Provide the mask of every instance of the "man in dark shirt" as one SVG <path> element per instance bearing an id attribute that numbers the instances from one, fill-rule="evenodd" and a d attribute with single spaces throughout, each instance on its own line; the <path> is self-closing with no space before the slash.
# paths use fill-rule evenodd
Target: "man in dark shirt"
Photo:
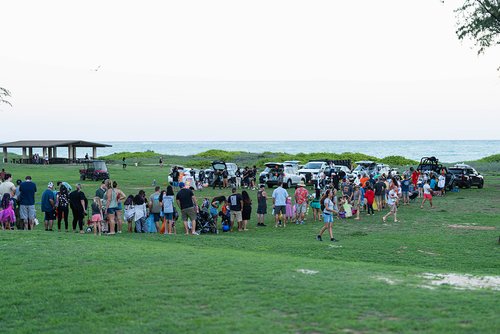
<path id="1" fill-rule="evenodd" d="M 20 217 L 24 223 L 24 229 L 28 230 L 29 229 L 33 230 L 33 226 L 34 220 L 36 216 L 35 207 L 35 194 L 37 191 L 36 184 L 32 180 L 31 176 L 26 176 L 25 181 L 21 183 L 19 188 L 20 194 L 20 198 L 19 202 L 20 206 Z"/>
<path id="2" fill-rule="evenodd" d="M 196 198 L 193 191 L 190 189 L 185 187 L 185 183 L 181 182 L 179 184 L 180 189 L 176 196 L 176 201 L 178 205 L 181 210 L 181 214 L 185 229 L 185 234 L 189 235 L 188 217 L 191 221 L 191 235 L 197 235 L 196 228 L 196 220 L 198 207 Z"/>
<path id="3" fill-rule="evenodd" d="M 230 206 L 231 221 L 230 224 L 230 230 L 232 230 L 235 221 L 237 221 L 238 227 L 238 231 L 242 231 L 243 230 L 242 221 L 242 217 L 243 199 L 241 195 L 242 194 L 236 193 L 236 188 L 232 187 L 232 193 L 233 194 L 228 197 L 228 202 Z"/>
<path id="4" fill-rule="evenodd" d="M 381 212 L 383 205 L 385 197 L 385 191 L 386 187 L 385 183 L 380 176 L 374 186 L 375 195 L 375 199 L 377 206 L 377 210 Z"/>
<path id="5" fill-rule="evenodd" d="M 87 199 L 85 195 L 81 190 L 83 185 L 77 183 L 76 190 L 69 194 L 69 200 L 70 206 L 72 210 L 73 216 L 73 232 L 76 232 L 76 226 L 78 222 L 80 233 L 84 233 L 83 228 L 83 220 L 86 213 L 87 203 Z"/>

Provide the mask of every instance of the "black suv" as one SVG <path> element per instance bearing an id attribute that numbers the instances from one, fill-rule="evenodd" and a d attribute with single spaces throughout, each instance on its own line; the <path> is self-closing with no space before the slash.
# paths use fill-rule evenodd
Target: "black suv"
<path id="1" fill-rule="evenodd" d="M 455 182 L 454 180 L 455 185 L 461 188 L 469 188 L 473 186 L 477 186 L 480 189 L 484 187 L 484 177 L 480 174 L 472 167 L 468 165 L 464 164 L 457 164 L 454 166 L 449 168 L 448 170 L 455 175 Z"/>

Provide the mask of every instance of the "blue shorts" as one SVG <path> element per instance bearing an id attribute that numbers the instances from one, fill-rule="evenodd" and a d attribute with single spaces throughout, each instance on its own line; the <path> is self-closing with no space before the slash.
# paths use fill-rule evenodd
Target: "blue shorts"
<path id="1" fill-rule="evenodd" d="M 118 208 L 108 208 L 107 210 L 107 214 L 111 214 L 111 215 L 115 214 L 115 213 L 117 209 Z"/>
<path id="2" fill-rule="evenodd" d="M 218 209 L 212 206 L 211 208 L 210 206 L 210 215 L 215 218 L 218 216 Z"/>
<path id="3" fill-rule="evenodd" d="M 179 183 L 177 181 L 173 181 L 175 182 L 172 182 L 173 187 L 178 187 Z"/>
<path id="4" fill-rule="evenodd" d="M 333 223 L 333 216 L 330 214 L 323 213 L 324 224 L 325 223 Z"/>
<path id="5" fill-rule="evenodd" d="M 166 220 L 173 220 L 173 212 L 169 212 L 171 213 L 163 213 L 164 216 Z"/>

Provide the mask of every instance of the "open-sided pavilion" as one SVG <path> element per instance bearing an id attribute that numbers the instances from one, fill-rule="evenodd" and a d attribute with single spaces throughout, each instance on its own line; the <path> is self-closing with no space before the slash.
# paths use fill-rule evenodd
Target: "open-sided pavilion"
<path id="1" fill-rule="evenodd" d="M 41 148 L 43 153 L 41 159 L 48 155 L 49 163 L 70 163 L 77 162 L 76 153 L 76 148 L 92 148 L 92 159 L 97 159 L 97 147 L 111 147 L 111 145 L 78 140 L 23 140 L 19 141 L 11 142 L 0 144 L 3 149 L 3 159 L 4 163 L 8 163 L 8 148 L 22 148 L 22 158 L 11 161 L 18 163 L 25 163 L 29 164 L 34 162 L 33 155 L 33 148 Z M 57 156 L 57 148 L 67 148 L 68 153 L 67 158 Z"/>

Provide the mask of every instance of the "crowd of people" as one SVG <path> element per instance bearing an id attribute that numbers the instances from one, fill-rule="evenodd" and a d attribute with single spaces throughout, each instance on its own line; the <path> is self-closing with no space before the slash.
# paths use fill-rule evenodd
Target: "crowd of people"
<path id="1" fill-rule="evenodd" d="M 64 231 L 69 231 L 69 212 L 72 212 L 72 228 L 74 232 L 84 233 L 84 226 L 95 234 L 112 235 L 123 232 L 123 223 L 127 223 L 127 232 L 176 234 L 176 219 L 181 218 L 185 234 L 196 235 L 200 211 L 205 210 L 217 227 L 221 225 L 223 231 L 248 231 L 253 210 L 250 191 L 257 187 L 257 227 L 265 227 L 266 216 L 270 210 L 276 227 L 285 227 L 289 224 L 305 224 L 310 209 L 313 222 L 323 221 L 323 225 L 316 238 L 321 241 L 324 232 L 328 230 L 331 242 L 337 241 L 333 234 L 333 223 L 335 219 L 361 219 L 361 214 L 372 215 L 387 208 L 388 212 L 380 217 L 385 222 L 391 215 L 397 223 L 398 205 L 410 205 L 410 198 L 422 197 L 421 208 L 428 201 L 431 207 L 433 194 L 445 195 L 445 176 L 425 173 L 410 169 L 401 176 L 360 174 L 353 178 L 320 175 L 310 193 L 303 181 L 291 190 L 292 196 L 281 184 L 268 195 L 263 184 L 255 187 L 255 178 L 250 176 L 242 183 L 231 182 L 231 193 L 227 196 L 222 195 L 203 199 L 203 204 L 199 206 L 194 185 L 186 184 L 178 173 L 173 182 L 162 191 L 158 185 L 149 197 L 142 189 L 135 195 L 125 195 L 116 181 L 104 180 L 93 194 L 89 212 L 89 202 L 80 183 L 73 187 L 66 182 L 49 182 L 41 197 L 41 210 L 44 214 L 44 229 L 52 232 L 57 221 L 57 230 L 61 232 L 64 221 Z M 0 189 L 0 222 L 3 229 L 17 229 L 33 230 L 38 223 L 36 218 L 35 201 L 37 186 L 30 176 L 26 176 L 24 181 L 12 182 L 12 175 L 2 170 Z M 268 204 L 272 199 L 272 209 L 268 210 Z M 256 169 L 247 175 L 256 175 Z"/>

